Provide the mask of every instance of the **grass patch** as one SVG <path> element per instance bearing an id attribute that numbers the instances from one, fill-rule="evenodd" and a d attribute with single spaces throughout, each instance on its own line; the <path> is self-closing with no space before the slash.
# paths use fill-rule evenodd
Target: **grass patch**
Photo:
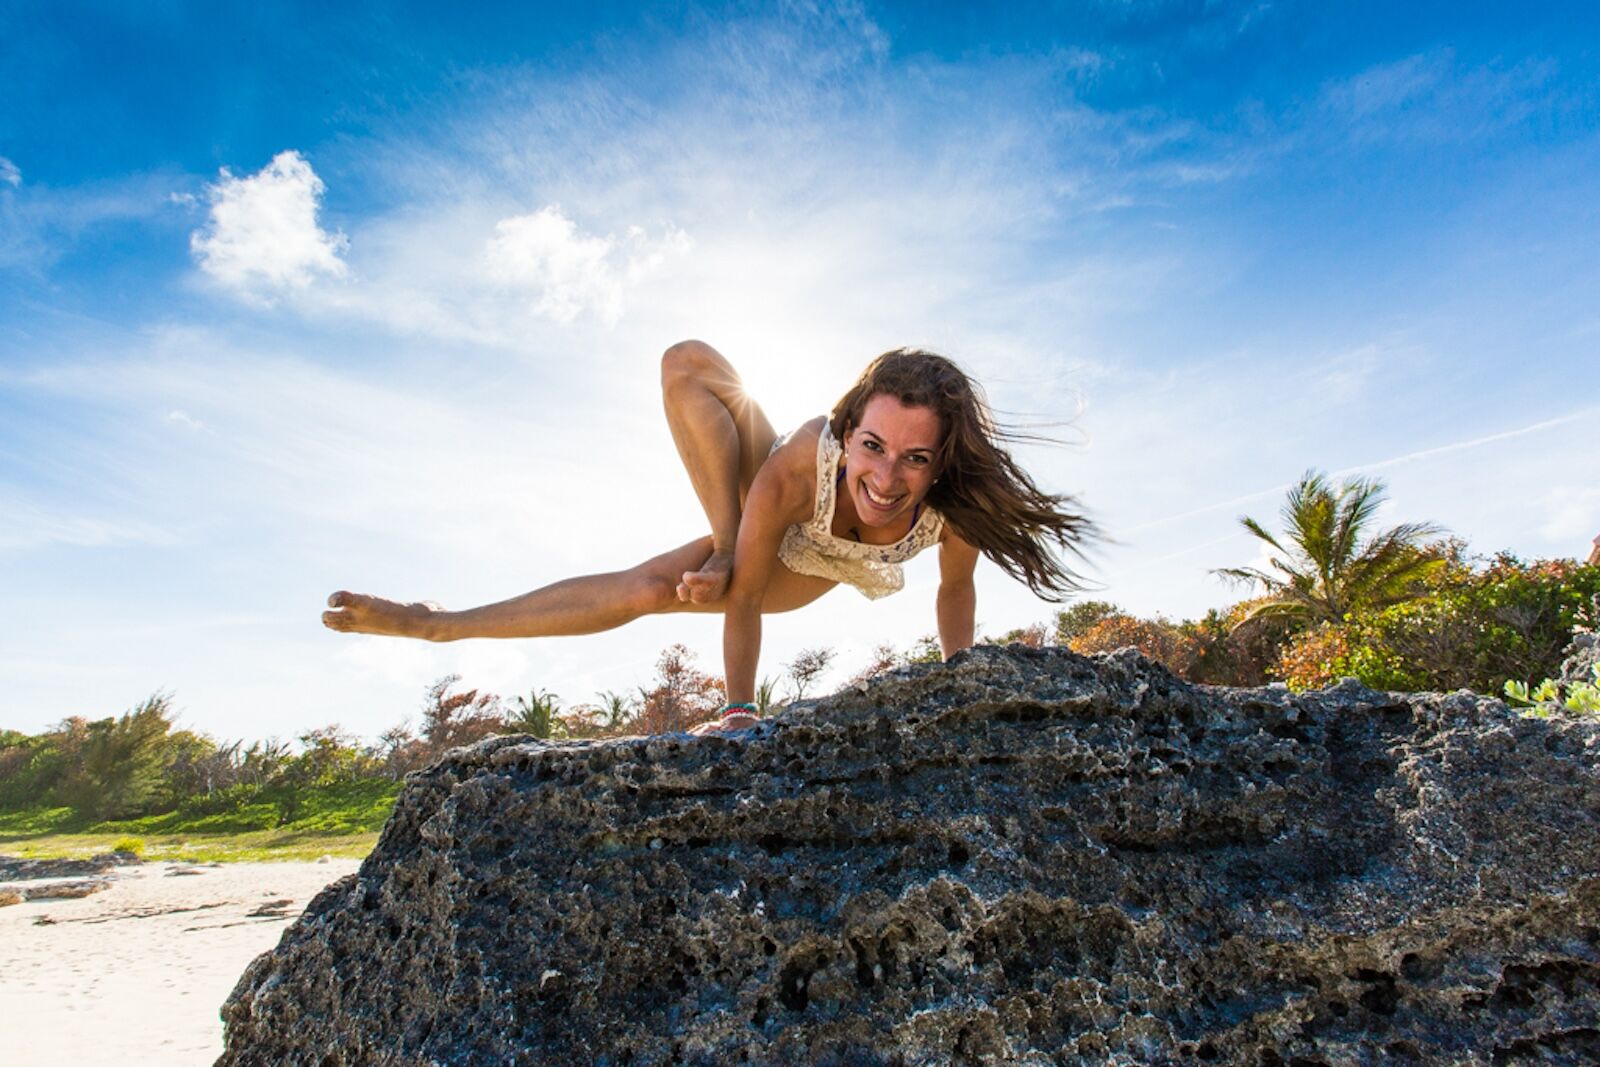
<path id="1" fill-rule="evenodd" d="M 0 813 L 0 852 L 34 858 L 69 858 L 110 851 L 134 836 L 142 841 L 144 859 L 195 862 L 228 861 L 313 860 L 323 855 L 362 859 L 373 847 L 403 784 L 381 778 L 305 789 L 262 791 L 201 805 L 137 819 L 94 821 L 64 807 Z"/>

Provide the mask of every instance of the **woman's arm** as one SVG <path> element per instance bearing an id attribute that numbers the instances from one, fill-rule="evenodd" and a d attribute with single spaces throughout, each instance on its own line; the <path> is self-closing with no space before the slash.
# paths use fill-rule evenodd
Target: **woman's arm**
<path id="1" fill-rule="evenodd" d="M 946 525 L 940 543 L 939 561 L 941 578 L 936 601 L 936 616 L 942 654 L 947 660 L 958 651 L 971 646 L 974 640 L 976 597 L 974 574 L 979 552 Z"/>
<path id="2" fill-rule="evenodd" d="M 777 554 L 788 525 L 810 519 L 815 497 L 815 435 L 800 434 L 774 454 L 756 475 L 746 500 L 735 548 L 732 577 L 724 608 L 724 652 L 727 699 L 730 704 L 754 701 L 761 639 L 761 607 L 775 568 L 782 566 Z"/>

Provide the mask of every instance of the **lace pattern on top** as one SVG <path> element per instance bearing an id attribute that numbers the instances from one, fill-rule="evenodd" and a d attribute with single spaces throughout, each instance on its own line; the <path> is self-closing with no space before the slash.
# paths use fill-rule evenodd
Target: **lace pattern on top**
<path id="1" fill-rule="evenodd" d="M 835 537 L 831 530 L 836 505 L 837 471 L 843 450 L 825 420 L 819 438 L 817 452 L 817 499 L 814 514 L 810 522 L 793 524 L 786 531 L 778 552 L 780 561 L 792 571 L 852 585 L 870 599 L 878 599 L 899 591 L 904 587 L 904 574 L 900 564 L 938 541 L 945 523 L 934 509 L 924 506 L 919 520 L 906 537 L 890 545 L 864 544 Z M 774 444 L 775 451 L 786 437 Z"/>

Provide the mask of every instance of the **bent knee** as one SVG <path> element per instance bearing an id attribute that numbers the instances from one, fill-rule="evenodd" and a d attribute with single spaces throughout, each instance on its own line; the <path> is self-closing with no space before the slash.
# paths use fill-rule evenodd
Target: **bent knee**
<path id="1" fill-rule="evenodd" d="M 678 606 L 677 584 L 675 580 L 659 574 L 640 573 L 630 589 L 629 609 L 637 616 L 661 613 Z"/>
<path id="2" fill-rule="evenodd" d="M 718 355 L 713 348 L 704 342 L 690 339 L 676 343 L 667 348 L 662 356 L 661 369 L 663 386 L 669 386 L 686 378 L 698 377 L 713 365 Z"/>

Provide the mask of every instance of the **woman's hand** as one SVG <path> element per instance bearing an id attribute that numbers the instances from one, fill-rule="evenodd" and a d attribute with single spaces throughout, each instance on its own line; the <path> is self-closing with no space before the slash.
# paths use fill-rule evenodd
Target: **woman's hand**
<path id="1" fill-rule="evenodd" d="M 756 715 L 745 713 L 734 713 L 718 719 L 699 724 L 688 731 L 691 735 L 702 736 L 710 734 L 730 732 L 752 728 L 759 719 Z"/>

